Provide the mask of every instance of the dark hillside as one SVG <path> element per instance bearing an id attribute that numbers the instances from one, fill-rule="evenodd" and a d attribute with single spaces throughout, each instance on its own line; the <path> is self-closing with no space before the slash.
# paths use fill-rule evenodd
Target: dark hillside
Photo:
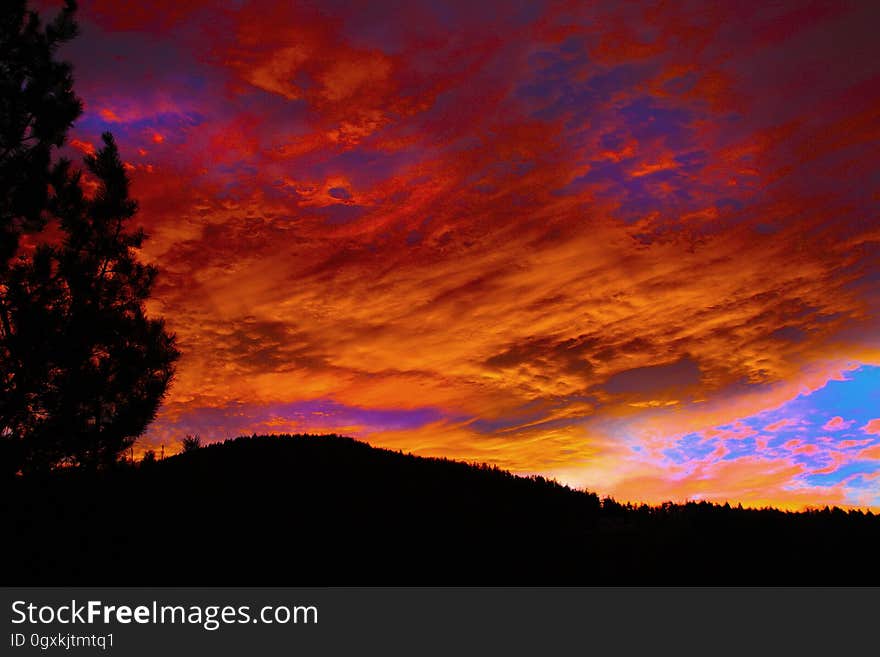
<path id="1" fill-rule="evenodd" d="M 836 510 L 796 514 L 770 510 L 744 510 L 704 503 L 655 507 L 624 506 L 538 478 L 521 478 L 497 469 L 400 454 L 341 437 L 281 436 L 236 439 L 156 462 L 95 473 L 71 470 L 40 479 L 21 479 L 5 484 L 2 519 L 7 546 L 6 584 L 173 585 L 369 585 L 662 583 L 880 584 L 880 516 Z"/>

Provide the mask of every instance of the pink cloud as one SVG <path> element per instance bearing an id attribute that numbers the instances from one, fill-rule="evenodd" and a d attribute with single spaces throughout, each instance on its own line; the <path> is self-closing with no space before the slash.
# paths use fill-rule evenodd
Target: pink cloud
<path id="1" fill-rule="evenodd" d="M 751 437 L 759 433 L 741 421 L 734 422 L 733 429 L 719 429 L 714 436 L 723 441 L 734 440 L 743 440 Z"/>
<path id="2" fill-rule="evenodd" d="M 768 425 L 763 428 L 763 431 L 774 433 L 787 426 L 793 425 L 797 423 L 795 420 L 785 418 Z"/>
<path id="3" fill-rule="evenodd" d="M 792 454 L 802 454 L 811 455 L 819 452 L 819 448 L 813 444 L 805 444 L 801 439 L 792 439 L 782 445 L 783 448 L 792 452 Z"/>
<path id="4" fill-rule="evenodd" d="M 854 421 L 845 421 L 841 416 L 835 416 L 824 424 L 822 428 L 826 431 L 838 431 L 846 429 L 854 424 Z"/>
<path id="5" fill-rule="evenodd" d="M 838 449 L 848 449 L 856 447 L 862 447 L 870 444 L 874 441 L 871 439 L 864 439 L 862 440 L 846 440 L 840 441 L 837 445 Z"/>

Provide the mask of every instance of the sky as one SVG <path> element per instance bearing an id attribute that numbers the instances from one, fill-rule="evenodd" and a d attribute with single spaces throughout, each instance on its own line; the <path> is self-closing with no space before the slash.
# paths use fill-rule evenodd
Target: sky
<path id="1" fill-rule="evenodd" d="M 421 455 L 485 462 L 632 501 L 705 500 L 794 509 L 837 504 L 880 509 L 880 41 L 876 37 L 880 6 L 872 2 L 356 2 L 81 0 L 81 36 L 61 52 L 75 65 L 76 90 L 86 106 L 67 147 L 75 156 L 92 150 L 105 129 L 115 134 L 141 206 L 137 219 L 151 235 L 140 254 L 162 271 L 148 308 L 176 333 L 183 356 L 163 407 L 138 447 L 175 450 L 182 435 L 196 432 L 207 442 L 250 433 L 336 432 Z"/>

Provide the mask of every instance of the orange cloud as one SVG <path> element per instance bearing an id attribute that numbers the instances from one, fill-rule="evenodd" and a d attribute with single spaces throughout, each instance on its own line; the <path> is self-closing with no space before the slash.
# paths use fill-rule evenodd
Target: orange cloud
<path id="1" fill-rule="evenodd" d="M 880 435 L 880 419 L 871 419 L 866 425 L 862 427 L 862 431 L 866 433 L 871 434 Z"/>
<path id="2" fill-rule="evenodd" d="M 792 464 L 784 460 L 774 461 L 751 457 L 732 461 L 722 461 L 701 467 L 687 476 L 676 476 L 675 472 L 668 473 L 658 469 L 624 479 L 611 489 L 613 494 L 623 499 L 641 500 L 651 503 L 660 503 L 664 501 L 682 502 L 689 500 L 704 500 L 720 503 L 730 502 L 758 508 L 770 506 L 786 509 L 799 510 L 816 504 L 814 492 L 807 487 L 792 486 L 792 481 L 803 472 L 802 466 Z M 846 506 L 847 502 L 842 485 L 826 491 L 828 503 Z"/>
<path id="3" fill-rule="evenodd" d="M 380 445 L 542 473 L 628 499 L 659 501 L 692 497 L 753 504 L 845 503 L 845 487 L 807 487 L 804 465 L 771 455 L 774 438 L 735 422 L 812 392 L 860 364 L 880 364 L 875 286 L 878 237 L 865 191 L 876 168 L 876 60 L 852 53 L 874 49 L 873 35 L 856 30 L 868 11 L 854 6 L 824 13 L 772 8 L 615 5 L 549 8 L 537 18 L 510 20 L 508 10 L 495 12 L 492 25 L 464 10 L 407 3 L 378 28 L 368 20 L 373 7 L 353 3 L 346 18 L 286 2 L 167 7 L 155 12 L 97 1 L 92 19 L 106 30 L 144 31 L 157 38 L 173 27 L 176 67 L 157 66 L 148 89 L 99 79 L 112 70 L 77 68 L 95 93 L 93 123 L 111 122 L 126 152 L 172 142 L 130 173 L 149 239 L 142 253 L 162 270 L 150 310 L 165 315 L 183 350 L 178 375 L 147 442 L 169 441 L 190 417 L 219 411 L 214 432 L 238 430 L 227 411 L 326 398 L 351 408 L 433 409 L 445 419 L 407 428 L 372 427 L 354 421 L 332 426 Z M 663 452 L 689 432 L 708 444 L 703 462 L 668 465 Z M 309 417 L 261 418 L 265 430 L 307 430 Z M 808 424 L 791 417 L 763 427 L 768 435 Z M 794 441 L 786 446 L 800 457 L 832 449 Z M 850 35 L 830 50 L 819 24 Z M 727 458 L 750 440 L 760 455 Z M 834 416 L 824 430 L 840 431 L 850 424 Z M 880 435 L 879 419 L 862 429 Z"/>

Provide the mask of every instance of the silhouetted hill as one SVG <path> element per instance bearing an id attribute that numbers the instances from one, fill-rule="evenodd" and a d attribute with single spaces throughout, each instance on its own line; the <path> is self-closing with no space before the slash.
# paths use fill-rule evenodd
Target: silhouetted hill
<path id="1" fill-rule="evenodd" d="M 240 437 L 156 462 L 99 472 L 67 471 L 46 478 L 9 480 L 4 484 L 2 520 L 7 546 L 6 584 L 177 585 L 376 585 L 661 583 L 678 584 L 880 584 L 880 516 L 836 509 L 796 514 L 770 510 L 746 510 L 704 503 L 655 507 L 625 506 L 539 478 L 521 478 L 499 469 L 401 454 L 337 436 Z"/>

